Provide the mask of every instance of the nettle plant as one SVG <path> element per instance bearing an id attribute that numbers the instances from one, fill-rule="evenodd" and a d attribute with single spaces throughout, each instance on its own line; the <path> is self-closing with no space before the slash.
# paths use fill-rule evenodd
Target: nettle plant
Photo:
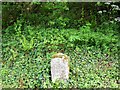
<path id="1" fill-rule="evenodd" d="M 25 27 L 24 24 L 24 23 L 26 23 L 21 20 L 23 19 L 19 20 L 18 19 L 17 23 L 14 24 L 14 31 L 15 29 L 17 39 L 19 40 L 22 45 L 22 49 L 25 51 L 27 51 L 31 50 L 34 46 L 34 35 L 35 35 L 32 27 L 30 26 Z M 27 37 L 25 36 L 27 33 Z"/>
<path id="2" fill-rule="evenodd" d="M 19 39 L 22 45 L 24 51 L 27 51 L 32 49 L 34 45 L 34 38 L 31 38 L 31 40 L 27 40 L 25 36 L 23 35 L 22 34 L 22 38 Z"/>

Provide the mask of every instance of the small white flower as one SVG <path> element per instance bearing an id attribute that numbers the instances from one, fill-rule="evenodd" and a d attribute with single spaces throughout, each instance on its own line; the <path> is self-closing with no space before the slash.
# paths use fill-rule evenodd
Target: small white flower
<path id="1" fill-rule="evenodd" d="M 116 21 L 117 21 L 117 18 L 113 19 Z"/>
<path id="2" fill-rule="evenodd" d="M 114 21 L 110 21 L 110 23 L 114 23 Z"/>
<path id="3" fill-rule="evenodd" d="M 98 11 L 99 14 L 102 14 L 102 11 Z"/>
<path id="4" fill-rule="evenodd" d="M 107 1 L 110 3 L 112 3 L 112 1 Z"/>
<path id="5" fill-rule="evenodd" d="M 103 12 L 108 12 L 105 10 L 103 10 Z"/>
<path id="6" fill-rule="evenodd" d="M 117 6 L 116 8 L 113 9 L 115 10 L 120 10 L 119 6 L 118 8 Z"/>
<path id="7" fill-rule="evenodd" d="M 111 7 L 116 8 L 120 8 L 116 5 L 111 5 Z"/>
<path id="8" fill-rule="evenodd" d="M 111 5 L 111 7 L 115 7 L 117 5 Z"/>
<path id="9" fill-rule="evenodd" d="M 119 6 L 114 7 L 117 8 L 119 8 Z"/>
<path id="10" fill-rule="evenodd" d="M 106 5 L 109 5 L 111 3 L 109 2 L 105 2 Z"/>
<path id="11" fill-rule="evenodd" d="M 113 20 L 120 22 L 120 17 L 118 17 Z"/>
<path id="12" fill-rule="evenodd" d="M 114 10 L 120 10 L 119 6 L 115 5 L 111 5 L 111 6 L 113 9 Z"/>

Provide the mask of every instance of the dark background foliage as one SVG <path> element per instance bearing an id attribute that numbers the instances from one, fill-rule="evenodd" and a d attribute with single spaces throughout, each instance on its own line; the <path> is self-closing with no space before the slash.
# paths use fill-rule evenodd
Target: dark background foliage
<path id="1" fill-rule="evenodd" d="M 60 27 L 69 28 L 78 28 L 83 25 L 87 22 L 90 22 L 93 26 L 94 27 L 98 25 L 99 25 L 106 20 L 111 20 L 118 16 L 119 16 L 119 11 L 112 10 L 113 8 L 109 5 L 104 4 L 104 2 L 99 4 L 100 3 L 94 2 L 90 2 L 92 3 L 86 2 L 72 2 L 74 3 L 68 2 L 60 2 L 62 3 L 54 2 L 40 2 L 36 3 L 28 2 L 25 3 L 21 2 L 13 2 L 7 3 L 9 2 L 5 2 L 3 3 L 2 4 L 2 16 L 3 16 L 2 20 L 3 24 L 2 24 L 4 29 L 5 28 L 8 26 L 12 25 L 18 20 L 22 18 L 25 22 L 30 24 L 33 25 L 41 25 L 45 27 L 51 27 L 62 28 Z M 102 12 L 104 13 L 101 15 L 97 12 L 100 11 L 104 11 L 102 10 L 106 10 L 106 13 Z M 117 3 L 118 2 L 114 3 L 114 4 L 119 6 L 119 2 Z"/>

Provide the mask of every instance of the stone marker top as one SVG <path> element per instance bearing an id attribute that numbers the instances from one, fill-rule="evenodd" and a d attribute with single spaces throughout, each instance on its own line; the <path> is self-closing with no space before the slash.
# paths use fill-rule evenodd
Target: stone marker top
<path id="1" fill-rule="evenodd" d="M 53 59 L 51 61 L 51 74 L 52 76 L 51 77 L 53 82 L 57 80 L 67 80 L 69 77 L 69 64 L 68 60 L 69 62 L 69 57 L 66 55 L 62 53 L 58 53 L 52 56 Z"/>
<path id="2" fill-rule="evenodd" d="M 51 57 L 54 58 L 60 58 L 67 62 L 69 62 L 69 60 L 70 58 L 66 55 L 62 53 L 58 53 L 56 54 L 55 54 Z"/>

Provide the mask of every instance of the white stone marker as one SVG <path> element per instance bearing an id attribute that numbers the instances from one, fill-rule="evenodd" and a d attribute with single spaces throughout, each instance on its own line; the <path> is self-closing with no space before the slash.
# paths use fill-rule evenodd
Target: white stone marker
<path id="1" fill-rule="evenodd" d="M 53 56 L 51 62 L 51 76 L 52 82 L 55 82 L 57 80 L 61 80 L 65 81 L 69 79 L 69 67 L 68 62 L 69 64 L 68 60 L 69 62 L 69 57 L 66 55 L 62 53 L 58 53 L 54 55 Z"/>

